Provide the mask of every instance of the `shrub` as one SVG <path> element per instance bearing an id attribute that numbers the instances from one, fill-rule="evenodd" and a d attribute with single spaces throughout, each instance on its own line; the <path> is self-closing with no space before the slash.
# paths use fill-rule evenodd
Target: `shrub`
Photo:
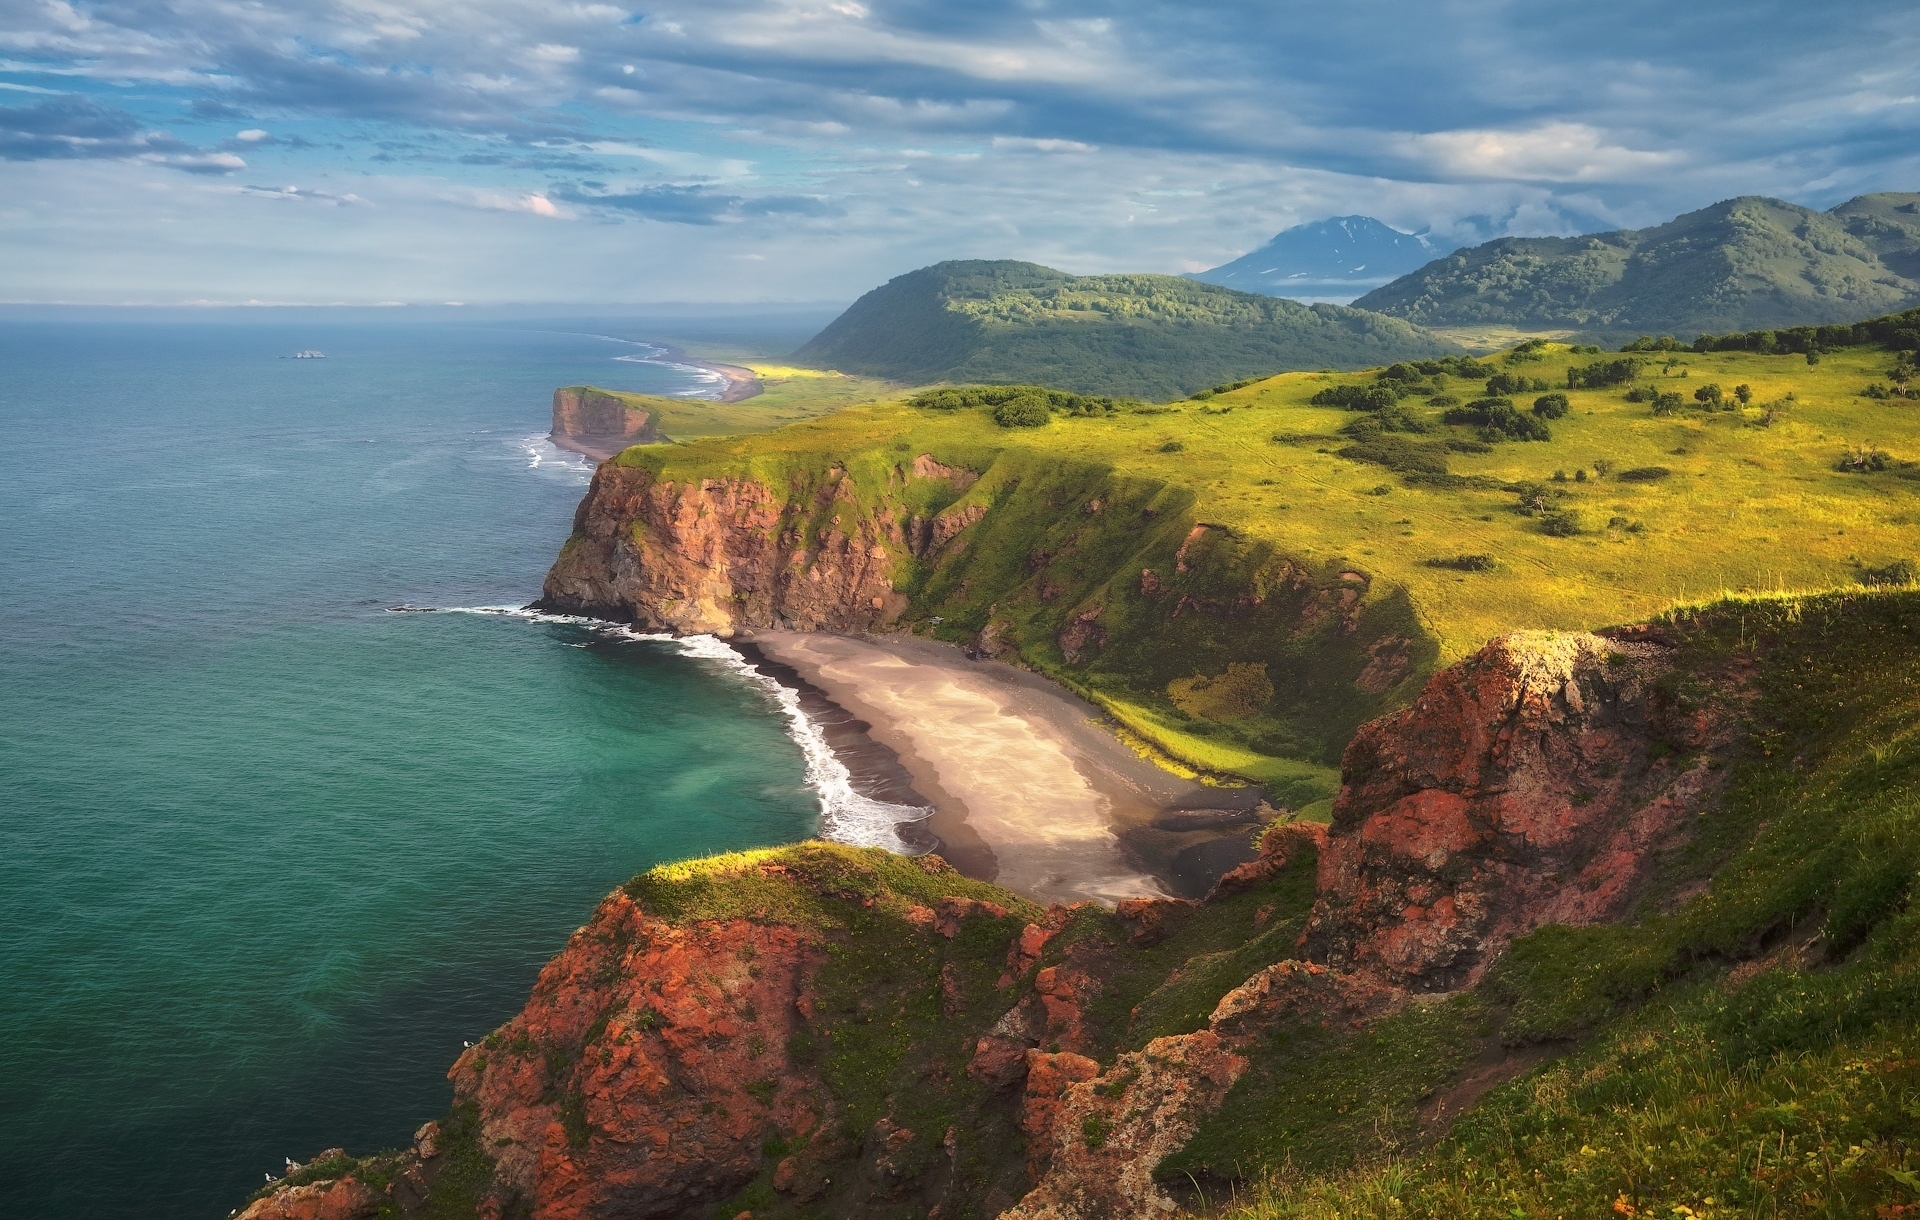
<path id="1" fill-rule="evenodd" d="M 1312 405 L 1341 407 L 1352 410 L 1378 411 L 1393 406 L 1401 395 L 1389 385 L 1377 384 L 1369 386 L 1351 385 L 1326 387 L 1314 394 L 1309 400 Z"/>
<path id="2" fill-rule="evenodd" d="M 1426 567 L 1466 572 L 1484 572 L 1493 570 L 1495 565 L 1491 556 L 1482 554 L 1466 554 L 1458 556 L 1430 558 L 1424 561 Z"/>
<path id="3" fill-rule="evenodd" d="M 1670 469 L 1662 466 L 1649 466 L 1633 468 L 1623 471 L 1617 476 L 1621 481 L 1630 482 L 1651 482 L 1668 478 L 1672 473 Z"/>
<path id="4" fill-rule="evenodd" d="M 1170 440 L 1159 446 L 1158 451 L 1164 453 L 1175 453 L 1183 451 L 1185 447 L 1183 442 L 1176 440 Z"/>
<path id="5" fill-rule="evenodd" d="M 1912 561 L 1900 558 L 1882 566 L 1861 568 L 1859 578 L 1861 583 L 1870 586 L 1902 586 L 1914 583 L 1920 572 Z"/>
<path id="6" fill-rule="evenodd" d="M 1111 415 L 1124 406 L 1139 411 L 1139 406 L 1131 400 L 1077 394 L 1029 385 L 945 387 L 924 392 L 909 399 L 909 404 L 919 408 L 949 411 L 985 407 L 1000 407 L 1016 402 L 1038 402 L 1045 410 L 1077 415 Z M 1030 424 L 1010 425 L 1002 426 L 1035 426 Z"/>
<path id="7" fill-rule="evenodd" d="M 1570 509 L 1558 509 L 1547 512 L 1541 519 L 1541 532 L 1556 537 L 1567 537 L 1577 535 L 1582 532 L 1581 520 L 1576 512 Z"/>
<path id="8" fill-rule="evenodd" d="M 1631 356 L 1617 359 L 1596 362 L 1588 365 L 1569 367 L 1567 374 L 1567 389 L 1591 388 L 1602 388 L 1631 382 L 1637 377 L 1643 366 L 1641 361 Z"/>
<path id="9" fill-rule="evenodd" d="M 1569 399 L 1565 393 L 1556 392 L 1543 395 L 1535 400 L 1532 408 L 1533 414 L 1544 419 L 1557 419 L 1565 417 L 1570 409 Z"/>
<path id="10" fill-rule="evenodd" d="M 1656 416 L 1670 416 L 1676 413 L 1684 403 L 1680 394 L 1676 392 L 1656 392 L 1652 398 L 1652 413 Z"/>
<path id="11" fill-rule="evenodd" d="M 1497 396 L 1550 390 L 1551 386 L 1545 379 L 1531 378 L 1501 371 L 1490 377 L 1486 383 L 1486 391 L 1488 395 Z"/>
<path id="12" fill-rule="evenodd" d="M 1442 418 L 1447 424 L 1474 426 L 1483 442 L 1494 443 L 1507 439 L 1545 441 L 1550 439 L 1550 431 L 1541 419 L 1521 414 L 1507 398 L 1485 398 L 1446 411 Z"/>
<path id="13" fill-rule="evenodd" d="M 1724 392 L 1718 383 L 1708 383 L 1695 389 L 1693 396 L 1695 400 L 1711 409 L 1718 407 L 1724 397 Z"/>
<path id="14" fill-rule="evenodd" d="M 1671 335 L 1656 337 L 1643 335 L 1621 348 L 1621 352 L 1649 352 L 1689 350 L 1687 346 L 1681 343 Z"/>
<path id="15" fill-rule="evenodd" d="M 993 406 L 992 416 L 997 425 L 1009 428 L 1027 428 L 1044 426 L 1051 421 L 1052 410 L 1046 399 L 1036 395 L 1013 398 Z"/>
<path id="16" fill-rule="evenodd" d="M 1868 445 L 1850 447 L 1835 466 L 1837 470 L 1850 473 L 1862 473 L 1883 471 L 1889 468 L 1891 460 L 1887 454 Z"/>
<path id="17" fill-rule="evenodd" d="M 1602 458 L 1593 461 L 1593 467 L 1596 478 L 1603 478 L 1612 473 L 1615 468 L 1615 463 L 1609 459 Z"/>

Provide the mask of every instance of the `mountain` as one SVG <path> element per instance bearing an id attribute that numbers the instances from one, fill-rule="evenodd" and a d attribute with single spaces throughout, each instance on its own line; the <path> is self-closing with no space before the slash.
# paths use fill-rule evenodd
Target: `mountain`
<path id="1" fill-rule="evenodd" d="M 1727 200 L 1651 228 L 1563 238 L 1506 238 L 1452 253 L 1359 298 L 1353 305 L 1429 326 L 1503 325 L 1534 329 L 1570 329 L 1606 340 L 1649 332 L 1680 335 L 1847 322 L 1920 304 L 1920 194 L 1863 195 L 1824 213 L 1768 197 L 1748 196 Z"/>
<path id="2" fill-rule="evenodd" d="M 1261 248 L 1225 264 L 1186 278 L 1245 291 L 1284 297 L 1350 297 L 1393 280 L 1426 264 L 1437 252 L 1424 234 L 1406 234 L 1368 216 L 1351 215 L 1316 221 L 1286 229 Z"/>
<path id="3" fill-rule="evenodd" d="M 862 297 L 791 357 L 798 364 L 911 382 L 1037 383 L 1088 393 L 1170 400 L 1221 382 L 1297 369 L 1352 368 L 1456 352 L 1451 344 L 1404 322 L 1342 306 L 1306 305 L 1165 275 L 1135 274 L 1076 276 L 1024 261 L 946 261 L 896 278 Z"/>

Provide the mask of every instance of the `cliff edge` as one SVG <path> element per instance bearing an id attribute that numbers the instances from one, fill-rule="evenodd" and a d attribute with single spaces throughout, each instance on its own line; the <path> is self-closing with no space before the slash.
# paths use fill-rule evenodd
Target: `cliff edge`
<path id="1" fill-rule="evenodd" d="M 553 397 L 551 438 L 555 444 L 602 462 L 631 445 L 658 443 L 667 439 L 659 430 L 651 412 L 635 405 L 626 396 L 589 386 L 573 386 L 556 389 Z"/>

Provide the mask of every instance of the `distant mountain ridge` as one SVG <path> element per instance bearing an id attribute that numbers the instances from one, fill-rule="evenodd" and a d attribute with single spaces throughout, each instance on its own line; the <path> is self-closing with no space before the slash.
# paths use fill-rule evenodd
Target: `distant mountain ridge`
<path id="1" fill-rule="evenodd" d="M 1036 383 L 1085 393 L 1172 399 L 1221 382 L 1297 369 L 1354 368 L 1452 353 L 1461 349 L 1404 321 L 1341 306 L 1303 304 L 1166 275 L 1136 274 L 1077 276 L 1024 261 L 947 261 L 900 276 L 866 294 L 792 356 L 794 363 L 910 382 Z"/>
<path id="2" fill-rule="evenodd" d="M 1850 322 L 1920 304 L 1920 193 L 1862 195 L 1824 213 L 1768 197 L 1746 196 L 1726 200 L 1650 228 L 1562 238 L 1505 238 L 1456 251 L 1355 300 L 1352 305 L 1432 327 L 1504 325 L 1527 329 L 1570 329 L 1601 340 L 1665 332 L 1689 339 L 1693 334 Z"/>
<path id="3" fill-rule="evenodd" d="M 1282 231 L 1262 247 L 1232 261 L 1186 278 L 1249 292 L 1286 297 L 1351 296 L 1385 284 L 1426 264 L 1439 252 L 1424 233 L 1403 233 L 1370 216 L 1348 215 L 1301 224 Z"/>

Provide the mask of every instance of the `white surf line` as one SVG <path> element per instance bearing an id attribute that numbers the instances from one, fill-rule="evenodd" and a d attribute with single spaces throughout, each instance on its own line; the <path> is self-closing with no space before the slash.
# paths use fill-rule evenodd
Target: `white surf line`
<path id="1" fill-rule="evenodd" d="M 803 752 L 805 783 L 814 791 L 821 805 L 820 837 L 853 846 L 878 847 L 902 855 L 923 854 L 900 837 L 899 828 L 932 817 L 932 806 L 910 806 L 875 800 L 854 790 L 850 770 L 833 751 L 822 729 L 802 709 L 798 693 L 759 671 L 726 642 L 713 635 L 678 636 L 644 632 L 622 625 L 582 616 L 557 614 L 515 606 L 427 607 L 390 607 L 390 612 L 430 611 L 519 618 L 527 621 L 582 626 L 604 635 L 672 645 L 685 657 L 716 662 L 732 674 L 763 691 L 784 715 L 788 735 Z"/>

